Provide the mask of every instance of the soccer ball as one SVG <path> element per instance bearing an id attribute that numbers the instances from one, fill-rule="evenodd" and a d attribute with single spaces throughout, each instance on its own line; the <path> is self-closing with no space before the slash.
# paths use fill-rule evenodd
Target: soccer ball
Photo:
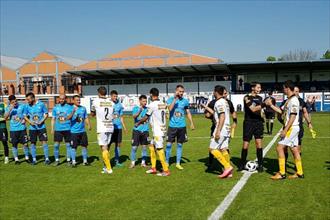
<path id="1" fill-rule="evenodd" d="M 252 172 L 256 170 L 258 166 L 259 165 L 255 162 L 257 161 L 248 161 L 245 166 L 245 168 L 247 171 Z"/>

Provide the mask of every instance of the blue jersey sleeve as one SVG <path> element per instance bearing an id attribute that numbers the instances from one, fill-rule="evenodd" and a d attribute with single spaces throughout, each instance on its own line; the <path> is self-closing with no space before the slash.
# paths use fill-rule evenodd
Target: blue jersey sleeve
<path id="1" fill-rule="evenodd" d="M 189 107 L 189 102 L 186 98 L 185 101 L 184 109 L 188 109 Z"/>
<path id="2" fill-rule="evenodd" d="M 123 112 L 124 108 L 122 104 L 120 104 L 119 116 L 122 116 L 123 114 Z"/>
<path id="3" fill-rule="evenodd" d="M 174 98 L 172 97 L 170 97 L 166 102 L 167 105 L 170 105 L 173 101 Z"/>
<path id="4" fill-rule="evenodd" d="M 48 110 L 45 104 L 43 102 L 42 105 L 42 111 L 44 114 L 48 114 Z"/>
<path id="5" fill-rule="evenodd" d="M 85 120 L 87 117 L 87 111 L 85 107 L 83 107 L 83 112 L 84 110 L 83 116 Z"/>
<path id="6" fill-rule="evenodd" d="M 139 109 L 138 105 L 137 107 L 136 105 L 132 110 L 132 115 L 136 115 L 134 114 L 138 113 Z"/>

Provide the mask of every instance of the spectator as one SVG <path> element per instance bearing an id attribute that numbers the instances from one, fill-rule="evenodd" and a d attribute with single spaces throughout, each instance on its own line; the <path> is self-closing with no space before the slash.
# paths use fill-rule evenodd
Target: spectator
<path id="1" fill-rule="evenodd" d="M 243 85 L 244 82 L 242 78 L 240 76 L 239 81 L 239 90 L 242 91 L 244 90 Z"/>
<path id="2" fill-rule="evenodd" d="M 42 90 L 43 94 L 46 94 L 47 87 L 45 82 L 43 80 L 42 85 Z"/>

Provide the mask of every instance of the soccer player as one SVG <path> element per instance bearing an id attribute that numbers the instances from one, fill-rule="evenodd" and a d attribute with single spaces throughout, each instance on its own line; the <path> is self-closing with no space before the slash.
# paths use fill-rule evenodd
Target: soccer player
<path id="1" fill-rule="evenodd" d="M 176 163 L 176 168 L 183 171 L 183 168 L 180 163 L 181 162 L 183 143 L 187 141 L 187 133 L 186 128 L 185 113 L 190 121 L 190 127 L 193 131 L 195 129 L 191 114 L 188 108 L 189 106 L 189 101 L 183 97 L 184 91 L 184 87 L 181 85 L 176 85 L 175 95 L 167 100 L 167 106 L 169 110 L 170 114 L 168 132 L 167 142 L 166 149 L 166 161 L 169 166 L 169 162 L 171 154 L 172 144 L 177 140 Z"/>
<path id="2" fill-rule="evenodd" d="M 32 165 L 36 165 L 37 162 L 36 157 L 36 148 L 37 138 L 42 143 L 44 152 L 45 161 L 45 165 L 49 165 L 50 164 L 49 155 L 49 151 L 47 141 L 48 141 L 47 132 L 46 128 L 45 121 L 48 117 L 48 110 L 45 105 L 41 100 L 36 101 L 34 93 L 29 92 L 31 93 L 26 94 L 26 100 L 28 104 L 26 104 L 25 115 L 25 120 L 30 124 L 29 129 L 29 137 L 31 144 L 31 151 L 33 162 L 32 160 Z"/>
<path id="3" fill-rule="evenodd" d="M 275 119 L 275 112 L 271 107 L 267 106 L 266 105 L 265 112 L 266 124 L 267 134 L 272 135 L 274 119 Z M 269 91 L 268 93 L 268 97 L 266 97 L 264 101 L 265 103 L 267 99 L 270 99 L 273 105 L 276 105 L 276 101 L 274 97 L 272 97 L 272 91 Z"/>
<path id="4" fill-rule="evenodd" d="M 299 109 L 300 105 L 297 97 L 294 92 L 294 85 L 292 81 L 289 80 L 284 83 L 284 92 L 288 98 L 283 107 L 283 113 L 286 119 L 285 126 L 282 131 L 280 135 L 281 139 L 278 143 L 277 148 L 279 167 L 279 172 L 275 174 L 275 175 L 271 177 L 274 180 L 279 180 L 287 178 L 286 177 L 285 164 L 285 155 L 284 150 L 286 146 L 290 147 L 292 153 L 294 157 L 297 171 L 294 175 L 288 177 L 291 179 L 298 178 L 304 178 L 300 153 L 298 148 L 299 134 L 300 127 L 299 124 L 299 116 L 300 112 Z"/>
<path id="5" fill-rule="evenodd" d="M 168 165 L 165 160 L 165 156 L 163 148 L 166 130 L 166 104 L 159 100 L 159 91 L 157 88 L 153 88 L 150 90 L 151 102 L 147 107 L 148 108 L 146 116 L 136 123 L 135 128 L 144 123 L 149 119 L 149 122 L 152 128 L 153 136 L 152 141 L 149 147 L 151 160 L 151 168 L 145 172 L 148 174 L 155 174 L 157 173 L 156 166 L 156 150 L 159 157 L 163 170 L 163 172 L 157 174 L 158 176 L 169 176 L 170 172 L 168 168 Z"/>
<path id="6" fill-rule="evenodd" d="M 230 158 L 228 149 L 229 145 L 230 133 L 231 129 L 230 122 L 230 111 L 228 102 L 223 95 L 226 90 L 224 86 L 216 86 L 214 90 L 214 95 L 217 100 L 214 107 L 214 112 L 213 116 L 216 124 L 209 146 L 209 150 L 212 154 L 224 167 L 224 172 L 218 177 L 221 178 L 231 177 L 233 168 L 230 163 Z"/>
<path id="7" fill-rule="evenodd" d="M 5 107 L 6 109 L 4 102 L 1 101 L 0 104 L 0 141 L 2 142 L 4 149 L 4 154 L 5 156 L 4 163 L 7 164 L 9 163 L 9 155 L 8 138 L 8 133 L 6 125 L 6 121 L 4 115 L 5 117 Z"/>
<path id="8" fill-rule="evenodd" d="M 87 158 L 88 160 L 88 153 L 87 149 L 88 143 L 88 137 L 86 132 L 85 125 L 87 125 L 88 130 L 91 130 L 91 126 L 90 121 L 88 117 L 87 112 L 85 107 L 80 105 L 80 99 L 79 95 L 75 95 L 73 98 L 73 103 L 74 105 L 72 113 L 67 118 L 71 120 L 71 156 L 72 164 L 71 162 L 72 167 L 76 167 L 76 150 L 79 145 L 82 146 L 82 151 L 83 163 L 84 167 L 89 165 Z"/>
<path id="9" fill-rule="evenodd" d="M 139 145 L 142 145 L 142 160 L 141 165 L 142 167 L 146 167 L 147 147 L 149 143 L 148 138 L 149 140 L 149 122 L 147 121 L 142 124 L 136 127 L 135 126 L 133 127 L 132 138 L 131 160 L 131 162 L 130 168 L 135 168 L 136 156 L 136 152 Z M 146 106 L 147 104 L 147 98 L 144 94 L 139 97 L 139 106 L 135 106 L 132 111 L 132 113 L 134 120 L 134 124 L 135 124 L 143 118 L 144 118 L 148 110 Z"/>
<path id="10" fill-rule="evenodd" d="M 203 108 L 205 108 L 205 112 L 204 113 L 206 118 L 210 119 L 212 121 L 211 132 L 210 136 L 212 137 L 213 135 L 214 130 L 216 126 L 216 124 L 214 120 L 214 107 L 217 100 L 215 99 L 213 99 L 207 106 L 203 104 L 202 105 Z M 237 123 L 237 114 L 234 107 L 232 102 L 228 98 L 228 93 L 226 89 L 223 94 L 223 96 L 226 100 L 228 103 L 230 111 L 233 121 L 233 123 L 231 127 L 231 138 L 233 138 L 235 127 L 236 129 Z M 212 153 L 210 151 L 209 154 L 209 162 L 208 167 L 206 171 L 211 171 L 211 167 L 214 157 Z"/>
<path id="11" fill-rule="evenodd" d="M 63 94 L 59 96 L 59 104 L 55 105 L 55 106 L 52 111 L 51 130 L 51 134 L 55 135 L 54 136 L 54 148 L 55 166 L 59 166 L 59 150 L 60 144 L 63 140 L 64 139 L 66 147 L 66 159 L 69 166 L 71 163 L 71 143 L 70 145 L 71 139 L 71 131 L 70 133 L 71 126 L 71 122 L 68 118 L 68 117 L 72 111 L 72 105 L 67 104 L 66 99 L 67 99 L 66 95 Z"/>
<path id="12" fill-rule="evenodd" d="M 108 145 L 110 144 L 112 134 L 114 130 L 113 120 L 113 116 L 114 106 L 115 105 L 111 99 L 106 97 L 107 93 L 107 89 L 102 86 L 98 88 L 98 98 L 94 98 L 92 106 L 91 113 L 92 116 L 96 116 L 97 128 L 97 133 L 98 143 L 101 148 L 102 152 L 102 156 L 105 167 L 101 172 L 105 174 L 109 174 L 113 173 L 110 162 L 110 154 L 108 149 Z"/>
<path id="13" fill-rule="evenodd" d="M 249 144 L 253 135 L 255 139 L 256 150 L 258 163 L 258 172 L 263 172 L 263 152 L 262 145 L 263 131 L 264 127 L 263 122 L 264 121 L 261 115 L 261 109 L 266 106 L 262 103 L 262 98 L 259 94 L 261 90 L 261 84 L 256 82 L 251 82 L 251 93 L 247 94 L 244 98 L 244 107 L 245 115 L 244 113 L 243 132 L 243 145 L 241 153 L 241 160 L 238 168 L 238 172 L 244 170 L 247 159 Z"/>
<path id="14" fill-rule="evenodd" d="M 15 96 L 11 95 L 7 98 L 9 99 L 10 105 L 6 107 L 5 113 L 5 117 L 4 115 L 5 120 L 10 120 L 10 141 L 12 144 L 12 150 L 15 162 L 15 164 L 20 164 L 18 157 L 18 144 L 22 144 L 23 146 L 25 156 L 25 160 L 29 163 L 29 157 L 28 140 L 24 116 L 25 110 L 25 105 L 21 104 L 18 103 Z"/>
<path id="15" fill-rule="evenodd" d="M 111 100 L 115 103 L 114 108 L 113 119 L 114 127 L 114 131 L 112 135 L 110 145 L 115 142 L 115 149 L 114 147 L 115 157 L 115 162 L 117 167 L 121 167 L 123 166 L 120 162 L 120 149 L 122 141 L 122 130 L 123 128 L 125 133 L 127 132 L 123 117 L 123 111 L 124 107 L 118 99 L 118 93 L 115 89 L 110 92 Z"/>

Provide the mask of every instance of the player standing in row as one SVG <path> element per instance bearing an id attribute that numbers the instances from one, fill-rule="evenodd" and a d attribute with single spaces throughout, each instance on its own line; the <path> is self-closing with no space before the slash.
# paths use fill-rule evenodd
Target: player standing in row
<path id="1" fill-rule="evenodd" d="M 148 108 L 146 116 L 136 123 L 135 128 L 144 123 L 148 120 L 152 128 L 153 136 L 150 146 L 149 146 L 151 162 L 151 169 L 146 171 L 146 173 L 151 174 L 155 174 L 157 173 L 156 166 L 156 154 L 158 154 L 163 170 L 163 172 L 157 174 L 158 176 L 169 176 L 170 172 L 168 169 L 168 165 L 165 160 L 164 145 L 165 136 L 166 130 L 166 104 L 159 100 L 159 91 L 157 88 L 153 88 L 150 90 L 151 102 L 147 107 Z"/>
<path id="2" fill-rule="evenodd" d="M 301 158 L 298 146 L 299 138 L 299 132 L 300 128 L 299 123 L 300 112 L 299 109 L 300 105 L 297 97 L 294 92 L 294 85 L 292 81 L 289 80 L 284 83 L 283 89 L 288 98 L 283 107 L 283 113 L 285 117 L 285 125 L 280 135 L 281 139 L 278 143 L 277 148 L 278 159 L 279 167 L 279 172 L 275 174 L 275 175 L 271 177 L 274 180 L 279 180 L 287 178 L 286 177 L 285 162 L 285 155 L 284 151 L 286 147 L 290 147 L 292 153 L 294 157 L 297 171 L 294 175 L 288 177 L 291 179 L 296 178 L 304 178 Z M 276 106 L 270 105 L 274 108 Z M 271 103 L 267 103 L 268 105 Z"/>
<path id="3" fill-rule="evenodd" d="M 66 159 L 69 166 L 71 162 L 71 143 L 70 145 L 71 139 L 71 131 L 70 133 L 71 126 L 71 122 L 68 118 L 73 109 L 72 105 L 67 104 L 66 99 L 67 99 L 66 95 L 60 95 L 59 98 L 59 104 L 55 105 L 55 106 L 52 111 L 51 130 L 51 132 L 54 136 L 54 148 L 55 166 L 59 166 L 59 152 L 60 144 L 63 140 L 64 139 L 66 147 Z"/>
<path id="4" fill-rule="evenodd" d="M 45 121 L 48 117 L 48 110 L 43 102 L 39 100 L 36 100 L 35 97 L 34 93 L 29 93 L 27 94 L 26 95 L 26 100 L 27 102 L 25 112 L 25 120 L 30 124 L 29 129 L 29 139 L 31 143 L 31 151 L 33 162 L 32 160 L 32 165 L 36 165 L 37 162 L 36 157 L 36 148 L 37 138 L 42 143 L 43 147 L 45 160 L 45 164 L 48 165 L 50 164 L 49 155 L 49 151 L 47 142 L 48 140 L 47 132 L 46 128 Z"/>
<path id="5" fill-rule="evenodd" d="M 214 120 L 216 124 L 209 146 L 209 150 L 213 155 L 224 167 L 224 172 L 218 177 L 221 178 L 231 177 L 232 175 L 233 168 L 230 163 L 229 148 L 228 150 L 231 129 L 230 124 L 230 112 L 229 105 L 223 94 L 227 90 L 222 86 L 216 86 L 214 90 L 214 95 L 217 101 L 214 106 Z"/>
<path id="6" fill-rule="evenodd" d="M 10 104 L 10 105 L 6 107 L 5 114 L 5 120 L 9 119 L 10 121 L 10 141 L 12 144 L 12 150 L 15 162 L 15 164 L 19 164 L 20 163 L 18 157 L 18 144 L 22 144 L 23 146 L 26 161 L 29 162 L 29 157 L 28 140 L 24 116 L 25 110 L 25 105 L 23 104 L 19 104 L 16 99 L 15 95 L 11 95 L 8 97 Z"/>
<path id="7" fill-rule="evenodd" d="M 9 155 L 8 138 L 8 131 L 6 126 L 5 113 L 5 107 L 6 109 L 4 102 L 3 103 L 1 99 L 0 106 L 0 141 L 2 142 L 4 149 L 4 154 L 5 156 L 4 163 L 7 164 L 9 163 Z"/>
<path id="8" fill-rule="evenodd" d="M 254 82 L 251 85 L 251 93 L 247 94 L 244 98 L 244 109 L 245 115 L 244 113 L 243 132 L 243 146 L 241 154 L 241 160 L 239 165 L 238 172 L 244 170 L 247 159 L 249 144 L 254 135 L 255 141 L 256 149 L 258 164 L 258 172 L 263 172 L 263 151 L 262 147 L 263 131 L 264 127 L 263 122 L 264 121 L 261 115 L 261 111 L 264 106 L 263 101 L 262 103 L 262 98 L 259 94 L 261 90 L 261 86 L 260 83 Z"/>
<path id="9" fill-rule="evenodd" d="M 149 143 L 148 138 L 149 140 L 149 122 L 147 121 L 138 126 L 134 126 L 133 128 L 132 135 L 132 140 L 131 159 L 131 163 L 130 168 L 134 168 L 135 166 L 137 149 L 139 145 L 142 145 L 142 158 L 141 165 L 142 167 L 146 167 L 147 147 Z M 135 124 L 143 118 L 145 117 L 148 109 L 146 106 L 147 104 L 147 98 L 144 94 L 139 97 L 139 106 L 135 106 L 132 111 L 133 118 L 134 120 L 134 124 Z"/>
<path id="10" fill-rule="evenodd" d="M 273 127 L 275 116 L 275 112 L 271 107 L 267 106 L 265 108 L 265 112 L 266 124 L 267 134 L 272 135 Z M 264 100 L 265 103 L 269 98 L 273 105 L 276 105 L 276 101 L 274 97 L 272 97 L 272 91 L 269 91 L 268 94 L 268 98 L 267 96 Z"/>
<path id="11" fill-rule="evenodd" d="M 120 163 L 120 149 L 122 141 L 122 130 L 123 128 L 125 133 L 127 132 L 123 117 L 123 112 L 124 108 L 120 101 L 118 99 L 118 93 L 115 89 L 110 92 L 111 99 L 114 104 L 113 120 L 114 128 L 114 132 L 113 132 L 110 145 L 113 143 L 115 144 L 114 152 L 115 154 L 115 160 L 116 166 L 120 167 L 124 166 Z"/>
<path id="12" fill-rule="evenodd" d="M 167 142 L 166 149 L 166 161 L 169 166 L 172 144 L 177 140 L 176 163 L 176 168 L 180 170 L 184 170 L 180 163 L 181 162 L 183 143 L 188 141 L 187 136 L 186 126 L 185 113 L 190 121 L 190 126 L 193 131 L 195 129 L 191 114 L 189 110 L 189 101 L 183 97 L 184 91 L 184 87 L 181 85 L 176 85 L 175 95 L 167 100 L 167 106 L 170 113 Z"/>
<path id="13" fill-rule="evenodd" d="M 204 113 L 206 118 L 210 119 L 212 122 L 211 128 L 211 132 L 210 136 L 212 137 L 214 132 L 215 126 L 216 128 L 216 123 L 214 119 L 214 107 L 217 100 L 215 99 L 213 99 L 207 106 L 203 104 L 202 105 L 203 108 L 205 108 L 205 112 Z M 234 132 L 238 122 L 237 119 L 237 114 L 235 110 L 234 106 L 230 99 L 228 99 L 228 93 L 226 89 L 223 94 L 223 96 L 226 100 L 228 103 L 230 111 L 233 121 L 233 123 L 231 127 L 231 138 L 235 137 L 234 136 Z M 208 167 L 206 171 L 208 172 L 211 171 L 214 157 L 212 153 L 210 151 L 209 154 L 209 158 Z"/>
<path id="14" fill-rule="evenodd" d="M 73 96 L 73 110 L 69 116 L 68 117 L 69 120 L 71 120 L 71 130 L 70 128 L 71 134 L 71 153 L 72 167 L 76 167 L 76 152 L 78 145 L 82 146 L 83 165 L 87 166 L 89 164 L 87 160 L 88 158 L 88 153 L 87 149 L 88 143 L 88 137 L 86 132 L 85 125 L 87 125 L 89 131 L 90 129 L 91 131 L 91 126 L 90 121 L 88 117 L 87 112 L 85 107 L 80 105 L 80 98 L 78 95 L 74 95 L 76 96 Z"/>
<path id="15" fill-rule="evenodd" d="M 110 143 L 112 135 L 114 131 L 113 118 L 114 107 L 115 105 L 111 99 L 106 97 L 107 93 L 107 89 L 104 87 L 99 87 L 97 91 L 98 91 L 98 98 L 94 98 L 92 106 L 91 113 L 92 116 L 96 116 L 97 130 L 97 135 L 98 143 L 101 148 L 103 161 L 105 168 L 103 168 L 102 173 L 106 174 L 110 174 L 113 172 L 111 167 L 110 160 L 110 155 L 108 147 Z"/>

